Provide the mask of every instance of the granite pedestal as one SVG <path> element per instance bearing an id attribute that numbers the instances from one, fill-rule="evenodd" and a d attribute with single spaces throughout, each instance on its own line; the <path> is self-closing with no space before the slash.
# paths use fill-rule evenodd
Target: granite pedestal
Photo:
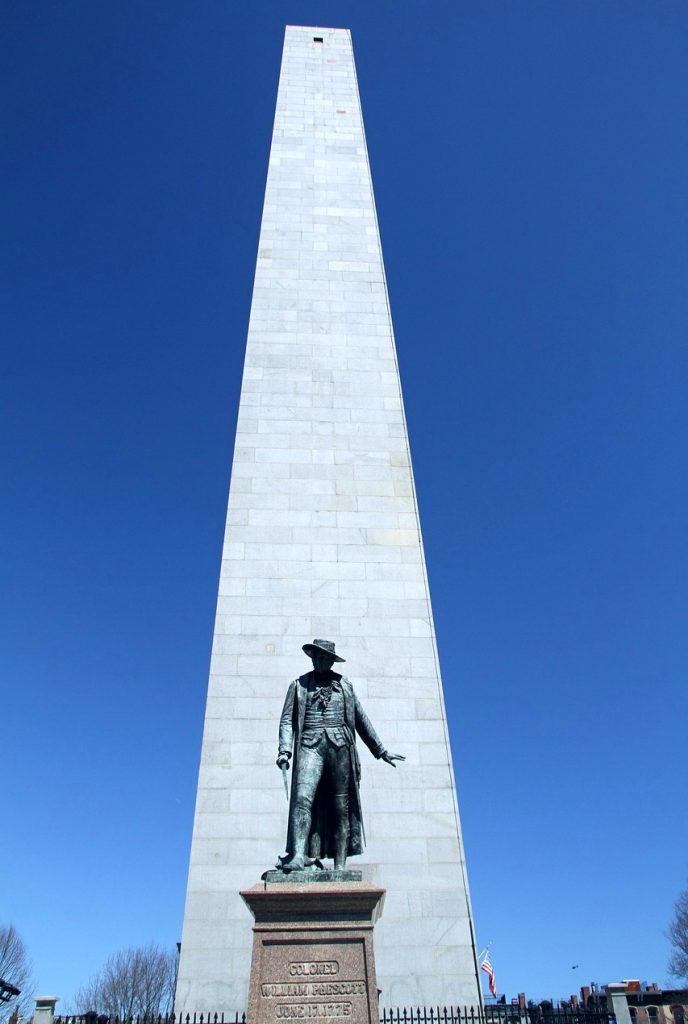
<path id="1" fill-rule="evenodd" d="M 378 995 L 373 946 L 373 928 L 381 913 L 385 891 L 362 882 L 272 883 L 266 881 L 240 893 L 255 918 L 248 1007 L 248 1024 L 273 1024 L 294 1019 L 323 1020 L 343 1017 L 351 1024 L 377 1024 L 379 1018 Z"/>

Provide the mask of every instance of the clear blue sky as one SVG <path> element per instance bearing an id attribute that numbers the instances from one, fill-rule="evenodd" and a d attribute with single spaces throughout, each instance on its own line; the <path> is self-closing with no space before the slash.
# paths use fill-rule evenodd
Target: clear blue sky
<path id="1" fill-rule="evenodd" d="M 491 942 L 500 991 L 565 996 L 583 982 L 635 977 L 666 982 L 666 924 L 688 873 L 686 732 L 688 645 L 688 281 L 688 6 L 683 2 L 508 0 L 338 3 L 141 0 L 109 3 L 8 0 L 2 5 L 2 357 L 1 648 L 3 761 L 0 920 L 13 920 L 34 957 L 38 990 L 69 998 L 112 950 L 153 939 L 170 945 L 179 940 L 233 433 L 284 25 L 289 22 L 352 28 L 400 359 L 451 728 L 478 939 Z"/>

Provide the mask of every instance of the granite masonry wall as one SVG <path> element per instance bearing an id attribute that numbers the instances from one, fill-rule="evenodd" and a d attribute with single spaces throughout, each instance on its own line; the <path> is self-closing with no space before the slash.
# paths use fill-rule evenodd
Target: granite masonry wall
<path id="1" fill-rule="evenodd" d="M 363 868 L 365 880 L 388 890 L 384 912 L 375 934 L 381 1006 L 478 1002 L 479 985 L 450 747 L 386 285 L 350 35 L 346 30 L 288 27 L 286 32 L 249 327 L 221 570 L 177 990 L 177 1011 L 229 1011 L 245 1009 L 251 957 L 251 918 L 238 893 L 254 884 L 284 849 L 287 805 L 276 761 L 278 721 L 288 682 L 311 667 L 300 646 L 318 636 L 335 641 L 347 664 L 338 667 L 351 679 L 384 744 L 408 759 L 396 769 L 373 758 L 361 744 L 363 809 L 368 842 L 365 854 L 349 865 Z"/>

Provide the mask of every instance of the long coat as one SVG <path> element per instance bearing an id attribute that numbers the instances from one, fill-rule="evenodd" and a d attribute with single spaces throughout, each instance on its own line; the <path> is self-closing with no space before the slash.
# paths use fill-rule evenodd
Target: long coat
<path id="1" fill-rule="evenodd" d="M 360 763 L 356 748 L 355 738 L 357 733 L 376 758 L 380 758 L 385 749 L 361 705 L 350 681 L 332 671 L 330 676 L 340 684 L 344 700 L 344 718 L 353 739 L 350 749 L 349 834 L 348 856 L 363 853 L 364 835 L 359 787 L 360 779 Z M 280 721 L 279 736 L 279 752 L 292 753 L 293 770 L 290 800 L 287 842 L 287 854 L 293 854 L 293 817 L 300 744 L 306 710 L 308 691 L 315 688 L 314 671 L 293 680 L 288 689 Z M 325 771 L 314 796 L 309 840 L 306 851 L 311 858 L 334 857 L 336 821 L 332 788 Z"/>

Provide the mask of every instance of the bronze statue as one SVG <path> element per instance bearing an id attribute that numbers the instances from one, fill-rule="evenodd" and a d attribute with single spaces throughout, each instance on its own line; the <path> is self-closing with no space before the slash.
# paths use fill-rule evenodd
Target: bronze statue
<path id="1" fill-rule="evenodd" d="M 321 857 L 333 857 L 335 870 L 344 869 L 347 857 L 362 853 L 364 840 L 359 787 L 360 767 L 355 738 L 357 732 L 375 757 L 396 767 L 395 762 L 406 760 L 403 756 L 387 752 L 364 711 L 349 680 L 332 670 L 333 663 L 345 661 L 336 654 L 334 642 L 315 638 L 312 644 L 305 644 L 302 649 L 313 661 L 313 670 L 293 681 L 289 687 L 280 721 L 278 766 L 285 774 L 292 760 L 293 766 L 286 853 L 277 866 L 285 871 L 296 871 L 312 865 Z"/>

